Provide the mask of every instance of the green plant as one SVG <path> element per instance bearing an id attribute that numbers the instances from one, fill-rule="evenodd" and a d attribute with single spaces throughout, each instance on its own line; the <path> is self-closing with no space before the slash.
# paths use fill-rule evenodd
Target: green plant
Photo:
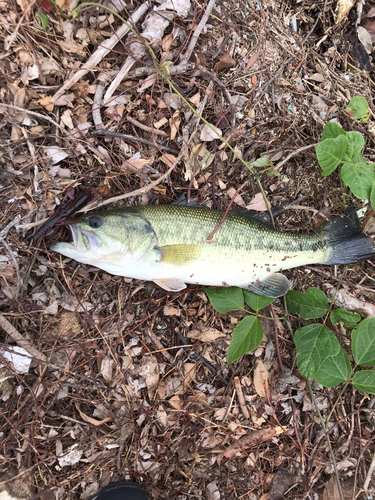
<path id="1" fill-rule="evenodd" d="M 329 176 L 340 164 L 340 179 L 350 188 L 352 192 L 357 198 L 365 200 L 370 198 L 372 206 L 375 209 L 375 164 L 368 164 L 361 154 L 366 141 L 360 132 L 354 131 L 345 132 L 337 123 L 331 122 L 327 122 L 324 128 L 322 136 L 322 142 L 316 146 L 316 152 L 319 163 L 322 169 L 322 176 Z M 361 97 L 353 97 L 345 111 L 347 115 L 353 119 L 357 119 L 363 122 L 368 120 L 369 112 L 368 104 L 365 98 Z"/>
<path id="2" fill-rule="evenodd" d="M 331 310 L 327 297 L 319 288 L 311 287 L 305 293 L 291 290 L 286 296 L 288 311 L 299 316 L 302 320 L 310 320 L 324 317 L 323 323 L 309 323 L 296 331 L 293 338 L 296 349 L 296 362 L 301 375 L 307 378 L 314 378 L 317 382 L 326 387 L 332 387 L 344 382 L 352 385 L 360 391 L 375 394 L 375 370 L 358 370 L 359 367 L 375 367 L 375 318 L 369 318 L 362 321 L 359 314 L 350 312 L 342 308 Z M 222 288 L 206 288 L 205 291 L 215 310 L 223 314 L 230 311 L 241 310 L 248 313 L 234 329 L 227 354 L 228 364 L 240 358 L 245 354 L 257 348 L 261 343 L 263 336 L 263 330 L 259 317 L 259 313 L 263 308 L 272 303 L 275 299 L 261 296 L 236 287 Z M 328 317 L 334 326 L 341 322 L 346 329 L 353 330 L 351 336 L 351 348 L 355 366 L 352 366 L 348 354 L 340 344 L 332 330 L 325 325 Z M 245 303 L 253 310 L 246 310 Z"/>

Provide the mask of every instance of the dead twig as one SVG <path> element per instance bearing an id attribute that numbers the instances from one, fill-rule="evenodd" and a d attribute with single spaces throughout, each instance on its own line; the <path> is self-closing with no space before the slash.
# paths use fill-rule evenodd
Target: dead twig
<path id="1" fill-rule="evenodd" d="M 226 88 L 224 84 L 212 73 L 204 67 L 202 65 L 198 65 L 198 67 L 199 71 L 207 76 L 220 87 L 220 88 L 228 101 L 229 107 L 226 112 L 230 111 L 230 116 L 229 121 L 232 126 L 235 124 L 234 119 L 235 119 L 234 108 L 231 100 L 231 96 L 229 92 Z"/>
<path id="2" fill-rule="evenodd" d="M 153 128 L 141 123 L 135 119 L 130 117 L 126 117 L 127 121 L 129 122 L 140 129 L 150 133 L 164 137 L 168 137 L 168 135 L 164 131 Z"/>
<path id="3" fill-rule="evenodd" d="M 29 339 L 25 339 L 16 329 L 4 316 L 0 314 L 0 326 L 9 336 L 12 340 L 16 342 L 19 346 L 23 348 L 33 357 L 42 361 L 48 361 L 45 355 L 39 352 L 39 350 L 35 347 L 33 345 Z"/>
<path id="4" fill-rule="evenodd" d="M 131 29 L 125 24 L 122 24 L 113 36 L 104 41 L 92 55 L 84 65 L 84 68 L 77 71 L 54 95 L 51 99 L 52 104 L 83 77 L 89 72 L 93 70 L 111 50 Z M 137 23 L 145 14 L 150 7 L 147 1 L 139 7 L 130 17 L 128 21 L 130 25 Z"/>
<path id="5" fill-rule="evenodd" d="M 246 406 L 246 402 L 244 397 L 239 378 L 237 375 L 235 378 L 234 376 L 234 382 L 237 395 L 240 406 L 245 419 L 249 419 L 250 415 Z"/>
<path id="6" fill-rule="evenodd" d="M 136 196 L 142 195 L 149 192 L 151 190 L 161 182 L 167 178 L 180 161 L 182 154 L 180 153 L 175 161 L 165 173 L 157 179 L 148 185 L 133 191 L 129 193 L 127 193 L 104 200 L 97 203 L 94 203 L 88 207 L 84 207 L 81 211 L 87 212 L 112 203 Z"/>
<path id="7" fill-rule="evenodd" d="M 120 138 L 126 140 L 137 142 L 158 148 L 162 151 L 165 151 L 173 154 L 177 154 L 180 152 L 173 148 L 156 143 L 146 139 L 130 135 L 108 130 L 103 128 L 99 129 L 93 130 L 91 135 L 98 136 L 103 136 Z"/>
<path id="8" fill-rule="evenodd" d="M 195 30 L 188 47 L 184 55 L 184 56 L 187 62 L 190 58 L 195 48 L 195 46 L 202 31 L 207 22 L 208 19 L 211 13 L 216 2 L 216 0 L 211 0 L 208 4 L 204 14 L 201 19 L 201 20 Z"/>

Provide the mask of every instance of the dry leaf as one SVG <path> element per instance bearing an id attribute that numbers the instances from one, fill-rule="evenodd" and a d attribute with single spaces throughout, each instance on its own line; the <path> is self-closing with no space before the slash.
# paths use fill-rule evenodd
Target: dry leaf
<path id="1" fill-rule="evenodd" d="M 159 365 L 156 358 L 153 356 L 148 356 L 143 358 L 142 362 L 141 373 L 145 380 L 149 394 L 150 398 L 155 391 L 158 385 L 160 377 L 159 374 Z"/>
<path id="2" fill-rule="evenodd" d="M 235 60 L 228 54 L 230 53 L 226 53 L 220 58 L 218 63 L 215 66 L 215 71 L 218 72 L 221 70 L 233 67 L 235 64 Z"/>
<path id="3" fill-rule="evenodd" d="M 268 391 L 268 380 L 269 374 L 262 360 L 258 360 L 256 367 L 254 371 L 253 381 L 254 387 L 257 393 L 261 397 L 266 398 Z"/>
<path id="4" fill-rule="evenodd" d="M 200 93 L 199 90 L 196 94 L 189 99 L 187 100 L 191 103 L 197 107 L 199 106 L 200 102 Z"/>
<path id="5" fill-rule="evenodd" d="M 114 363 L 113 359 L 105 357 L 106 358 L 103 358 L 101 362 L 100 373 L 107 382 L 111 382 L 113 377 L 114 367 Z"/>
<path id="6" fill-rule="evenodd" d="M 372 50 L 372 37 L 365 27 L 359 26 L 357 29 L 357 33 L 359 41 L 360 41 L 366 50 L 366 51 L 371 52 Z"/>
<path id="7" fill-rule="evenodd" d="M 338 0 L 335 12 L 335 22 L 336 24 L 346 17 L 349 12 L 355 3 L 356 0 Z"/>
<path id="8" fill-rule="evenodd" d="M 362 27 L 365 28 L 367 30 L 371 37 L 372 42 L 375 41 L 375 20 L 372 20 L 372 21 L 365 22 L 367 23 Z"/>
<path id="9" fill-rule="evenodd" d="M 47 111 L 52 112 L 54 108 L 54 104 L 49 101 L 51 101 L 51 97 L 50 96 L 46 96 L 45 98 L 38 100 L 38 103 L 44 107 Z"/>
<path id="10" fill-rule="evenodd" d="M 162 41 L 162 49 L 164 52 L 168 52 L 173 42 L 173 33 L 170 33 L 164 37 Z"/>
<path id="11" fill-rule="evenodd" d="M 250 203 L 246 208 L 249 210 L 263 211 L 267 211 L 268 210 L 263 196 L 262 193 L 257 193 L 253 198 Z"/>
<path id="12" fill-rule="evenodd" d="M 72 2 L 72 0 L 56 0 L 56 4 L 63 10 L 68 10 Z"/>
<path id="13" fill-rule="evenodd" d="M 238 205 L 244 208 L 246 207 L 245 203 L 242 197 L 238 192 L 233 201 Z M 232 199 L 236 192 L 236 191 L 237 190 L 232 187 L 227 190 L 228 197 L 229 195 L 230 199 Z"/>
<path id="14" fill-rule="evenodd" d="M 179 396 L 177 395 L 173 395 L 168 401 L 170 405 L 174 408 L 178 410 L 181 410 L 182 408 L 181 400 Z"/>
<path id="15" fill-rule="evenodd" d="M 158 129 L 164 125 L 168 122 L 168 119 L 165 117 L 162 118 L 156 122 L 155 121 L 154 126 L 157 130 Z"/>
<path id="16" fill-rule="evenodd" d="M 169 167 L 171 167 L 176 160 L 177 159 L 174 155 L 166 153 L 164 153 L 161 158 L 162 161 Z"/>
<path id="17" fill-rule="evenodd" d="M 154 159 L 153 157 L 148 159 L 136 158 L 132 158 L 123 162 L 121 166 L 122 169 L 126 169 L 128 168 L 131 170 L 139 170 L 145 166 L 146 165 L 150 165 L 153 163 Z"/>
<path id="18" fill-rule="evenodd" d="M 216 139 L 220 139 L 219 134 L 221 137 L 222 133 L 223 132 L 219 128 L 212 125 L 210 126 L 206 124 L 201 128 L 200 139 L 201 141 L 208 142 L 212 141 Z M 213 127 L 213 131 L 211 127 Z"/>
<path id="19" fill-rule="evenodd" d="M 65 126 L 66 125 L 71 131 L 74 127 L 72 120 L 72 115 L 71 110 L 68 109 L 67 108 L 63 114 L 62 113 L 61 120 Z"/>
<path id="20" fill-rule="evenodd" d="M 65 41 L 60 41 L 59 44 L 62 50 L 69 53 L 84 55 L 85 53 L 84 49 L 82 45 L 71 40 L 63 40 Z"/>
<path id="21" fill-rule="evenodd" d="M 75 95 L 72 93 L 68 93 L 70 94 L 64 94 L 60 97 L 54 102 L 54 105 L 59 106 L 69 106 L 75 99 Z"/>
<path id="22" fill-rule="evenodd" d="M 169 316 L 180 316 L 181 314 L 181 312 L 179 308 L 174 307 L 171 305 L 166 305 L 164 308 L 164 315 Z"/>
<path id="23" fill-rule="evenodd" d="M 169 120 L 171 131 L 170 139 L 173 140 L 175 139 L 177 133 L 181 122 L 180 113 L 179 111 L 176 111 Z"/>
<path id="24" fill-rule="evenodd" d="M 254 65 L 258 58 L 260 54 L 261 53 L 254 53 L 250 58 L 247 64 L 246 69 L 249 69 Z"/>
<path id="25" fill-rule="evenodd" d="M 140 93 L 144 91 L 146 89 L 152 86 L 156 81 L 158 75 L 156 74 L 154 74 L 144 80 L 138 88 L 137 86 L 137 92 Z"/>
<path id="26" fill-rule="evenodd" d="M 251 78 L 251 82 L 254 87 L 257 83 L 257 78 L 254 74 Z"/>
<path id="27" fill-rule="evenodd" d="M 107 417 L 100 421 L 88 416 L 81 411 L 79 405 L 77 401 L 75 404 L 75 405 L 82 419 L 83 420 L 95 426 L 99 426 L 111 420 L 111 417 Z"/>
<path id="28" fill-rule="evenodd" d="M 187 337 L 189 338 L 201 340 L 203 342 L 211 342 L 217 340 L 215 339 L 226 337 L 224 336 L 226 335 L 214 328 L 207 328 L 202 331 L 197 329 L 194 329 L 187 333 Z"/>

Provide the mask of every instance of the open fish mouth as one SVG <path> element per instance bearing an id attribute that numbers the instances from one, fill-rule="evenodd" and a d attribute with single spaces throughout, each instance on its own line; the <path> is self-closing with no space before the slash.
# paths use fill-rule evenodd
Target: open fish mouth
<path id="1" fill-rule="evenodd" d="M 92 231 L 88 230 L 84 230 L 80 228 L 78 224 L 69 225 L 71 236 L 71 241 L 67 242 L 55 242 L 50 245 L 50 248 L 55 251 L 59 252 L 65 255 L 72 254 L 72 252 L 82 252 L 80 251 L 89 252 L 87 251 L 94 252 L 101 246 L 101 240 L 99 236 Z"/>

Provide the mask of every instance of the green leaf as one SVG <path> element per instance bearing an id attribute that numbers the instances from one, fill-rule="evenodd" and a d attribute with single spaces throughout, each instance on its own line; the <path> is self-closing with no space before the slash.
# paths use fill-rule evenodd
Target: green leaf
<path id="1" fill-rule="evenodd" d="M 345 110 L 350 118 L 354 120 L 358 119 L 363 122 L 367 121 L 370 115 L 369 108 L 367 100 L 363 97 L 359 96 L 354 96 L 351 100 L 349 104 Z"/>
<path id="2" fill-rule="evenodd" d="M 375 210 L 375 184 L 374 184 L 370 194 L 370 199 L 372 208 Z"/>
<path id="3" fill-rule="evenodd" d="M 307 378 L 315 376 L 326 359 L 330 357 L 334 357 L 338 355 L 341 347 L 337 339 L 331 330 L 323 324 L 312 324 L 297 330 L 293 338 L 296 348 L 296 358 L 297 366 L 302 376 Z"/>
<path id="4" fill-rule="evenodd" d="M 330 138 L 334 139 L 340 135 L 346 135 L 346 131 L 343 130 L 337 123 L 333 122 L 327 122 L 323 130 L 322 137 L 322 141 L 323 141 Z"/>
<path id="5" fill-rule="evenodd" d="M 342 166 L 340 174 L 342 180 L 348 185 L 355 196 L 360 199 L 368 199 L 374 186 L 375 181 L 374 164 L 369 165 L 363 162 L 356 164 L 350 163 L 346 163 Z"/>
<path id="6" fill-rule="evenodd" d="M 350 312 L 343 308 L 333 310 L 330 315 L 330 319 L 333 325 L 336 325 L 341 322 L 343 323 L 346 329 L 352 329 L 356 327 L 357 323 L 361 322 L 361 317 L 358 313 L 354 313 Z"/>
<path id="7" fill-rule="evenodd" d="M 365 370 L 357 372 L 354 376 L 352 383 L 355 388 L 360 391 L 372 394 L 375 394 L 375 370 Z"/>
<path id="8" fill-rule="evenodd" d="M 243 292 L 241 288 L 235 287 L 221 287 L 219 288 L 204 288 L 205 293 L 207 294 L 211 303 L 215 310 L 221 313 L 227 313 L 228 311 L 239 310 L 244 308 L 244 303 Z"/>
<path id="9" fill-rule="evenodd" d="M 254 162 L 249 162 L 250 167 L 251 166 L 260 167 L 272 166 L 274 164 L 270 161 L 269 156 L 266 155 L 258 159 Z"/>
<path id="10" fill-rule="evenodd" d="M 275 301 L 275 298 L 262 296 L 257 294 L 250 291 L 244 290 L 243 292 L 246 303 L 254 310 L 258 312 L 259 311 L 264 308 L 268 305 Z"/>
<path id="11" fill-rule="evenodd" d="M 307 289 L 306 293 L 290 290 L 286 296 L 288 310 L 293 314 L 299 313 L 299 317 L 305 319 L 313 319 L 322 317 L 327 311 L 329 306 L 327 297 L 321 290 L 315 287 L 312 287 Z"/>
<path id="12" fill-rule="evenodd" d="M 331 356 L 325 359 L 320 367 L 318 371 L 314 376 L 314 378 L 317 382 L 326 387 L 332 387 L 336 386 L 345 381 L 350 377 L 352 370 L 348 354 L 342 346 L 340 346 L 340 350 L 335 356 Z"/>
<path id="13" fill-rule="evenodd" d="M 348 145 L 348 139 L 346 135 L 340 135 L 335 138 L 326 139 L 315 147 L 319 164 L 323 170 L 322 175 L 326 176 L 332 173 L 342 161 L 344 155 L 345 155 Z"/>
<path id="14" fill-rule="evenodd" d="M 247 316 L 241 320 L 234 330 L 232 336 L 232 340 L 228 348 L 227 352 L 228 364 L 240 358 L 245 354 L 257 348 L 260 344 L 263 338 L 263 329 L 259 319 L 254 316 Z"/>
<path id="15" fill-rule="evenodd" d="M 363 135 L 360 132 L 351 131 L 347 133 L 348 141 L 348 147 L 346 153 L 351 161 L 353 159 L 363 150 L 365 142 Z"/>
<path id="16" fill-rule="evenodd" d="M 356 363 L 361 366 L 375 366 L 375 318 L 368 318 L 363 320 L 352 333 L 352 351 Z"/>
<path id="17" fill-rule="evenodd" d="M 41 13 L 37 13 L 36 16 L 40 19 L 42 28 L 44 31 L 49 25 L 49 20 L 47 16 Z"/>

